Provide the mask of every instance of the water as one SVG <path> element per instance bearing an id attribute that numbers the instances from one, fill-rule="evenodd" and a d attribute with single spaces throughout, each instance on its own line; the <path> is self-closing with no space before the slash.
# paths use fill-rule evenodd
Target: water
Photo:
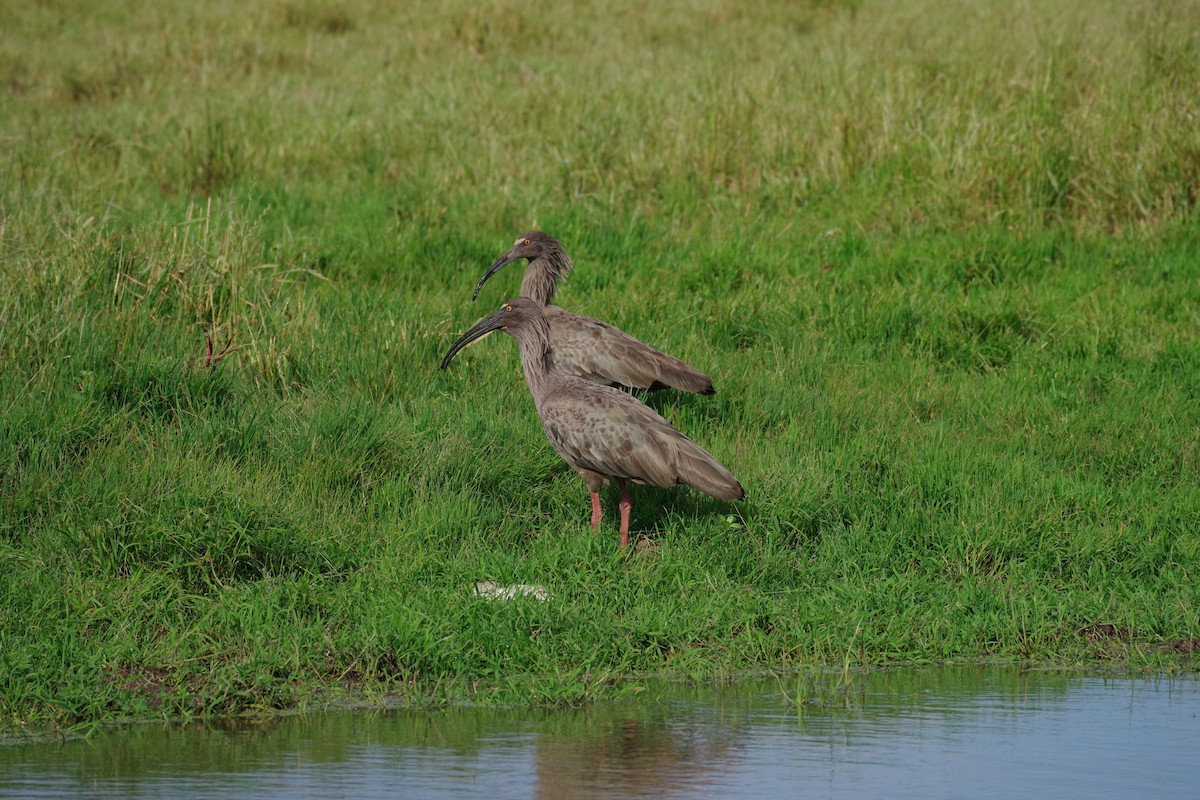
<path id="1" fill-rule="evenodd" d="M 847 693 L 834 677 L 808 678 L 805 695 L 816 702 L 795 704 L 800 679 L 764 680 L 699 691 L 680 685 L 654 685 L 635 702 L 599 705 L 579 711 L 517 711 L 474 708 L 445 711 L 332 712 L 253 723 L 194 725 L 142 724 L 102 733 L 86 742 L 0 746 L 0 798 L 355 798 L 659 798 L 920 797 L 1104 798 L 1200 796 L 1200 681 L 1196 677 L 1145 679 L 1085 677 L 995 667 L 880 672 L 857 678 Z"/>

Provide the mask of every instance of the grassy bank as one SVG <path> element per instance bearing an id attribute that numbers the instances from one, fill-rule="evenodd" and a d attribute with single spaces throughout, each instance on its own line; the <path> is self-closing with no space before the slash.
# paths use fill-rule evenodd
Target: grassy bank
<path id="1" fill-rule="evenodd" d="M 1191 117 L 1200 80 L 1200 3 L 1061 3 L 1049 11 L 990 1 L 954 11 L 926 2 L 780 4 L 756 11 L 692 0 L 646 10 L 591 3 L 536 13 L 524 4 L 267 3 L 254 8 L 222 1 L 206 4 L 20 4 L 0 9 L 0 242 L 4 269 L 0 311 L 0 710 L 5 724 L 286 707 L 335 689 L 540 702 L 576 701 L 617 691 L 622 679 L 649 670 L 699 676 L 816 662 L 878 664 L 992 656 L 1192 669 L 1185 649 L 1200 633 L 1200 246 L 1200 128 Z M 472 306 L 473 282 L 518 233 L 537 225 L 561 237 L 578 264 L 559 302 L 606 319 L 711 373 L 716 397 L 655 396 L 650 402 L 738 474 L 750 499 L 728 506 L 686 490 L 636 489 L 631 553 L 616 549 L 614 495 L 600 537 L 588 531 L 587 491 L 544 441 L 510 341 L 495 336 L 437 371 L 449 342 L 518 287 L 516 270 L 496 277 Z M 475 580 L 547 585 L 551 601 L 490 602 L 471 596 Z"/>

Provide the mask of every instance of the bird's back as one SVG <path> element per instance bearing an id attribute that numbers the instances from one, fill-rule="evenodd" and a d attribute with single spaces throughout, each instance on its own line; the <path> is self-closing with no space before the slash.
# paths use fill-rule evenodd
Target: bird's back
<path id="1" fill-rule="evenodd" d="M 718 499 L 727 500 L 742 499 L 745 493 L 736 478 L 710 454 L 674 428 L 659 414 L 635 398 L 619 390 L 595 384 L 574 376 L 558 373 L 542 398 L 539 409 L 545 431 L 553 446 L 572 468 L 667 487 L 684 482 Z"/>
<path id="2" fill-rule="evenodd" d="M 684 391 L 703 394 L 714 394 L 712 382 L 708 376 L 679 359 L 657 350 L 604 321 L 573 313 L 550 304 L 543 309 L 550 328 L 556 363 L 562 371 L 599 384 L 624 386 L 639 389 L 659 389 L 669 387 Z"/>

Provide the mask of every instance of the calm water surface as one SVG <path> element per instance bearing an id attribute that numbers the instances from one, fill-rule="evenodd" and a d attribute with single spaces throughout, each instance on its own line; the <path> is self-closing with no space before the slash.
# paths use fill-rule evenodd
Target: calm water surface
<path id="1" fill-rule="evenodd" d="M 677 685 L 653 685 L 635 702 L 600 705 L 580 711 L 548 712 L 489 710 L 338 712 L 221 726 L 144 724 L 100 734 L 88 742 L 0 746 L 0 798 L 205 798 L 214 797 L 307 798 L 617 798 L 958 797 L 1069 798 L 1200 797 L 1200 681 L 1196 677 L 1145 679 L 1087 677 L 1001 668 L 957 668 L 884 672 L 858 677 L 847 694 L 830 677 L 807 678 L 804 695 L 817 701 L 796 705 L 798 678 L 750 682 L 700 691 Z"/>

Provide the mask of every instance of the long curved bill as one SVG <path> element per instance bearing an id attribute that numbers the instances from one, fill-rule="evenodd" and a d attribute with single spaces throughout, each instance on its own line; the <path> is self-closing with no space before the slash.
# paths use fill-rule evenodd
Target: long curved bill
<path id="1" fill-rule="evenodd" d="M 498 311 L 480 321 L 455 341 L 441 362 L 440 369 L 445 370 L 455 355 L 477 340 L 502 327 L 502 311 Z"/>
<path id="2" fill-rule="evenodd" d="M 491 276 L 510 263 L 518 259 L 519 256 L 514 255 L 512 249 L 497 259 L 483 276 L 476 286 L 471 300 L 474 302 L 483 286 L 488 281 Z"/>

